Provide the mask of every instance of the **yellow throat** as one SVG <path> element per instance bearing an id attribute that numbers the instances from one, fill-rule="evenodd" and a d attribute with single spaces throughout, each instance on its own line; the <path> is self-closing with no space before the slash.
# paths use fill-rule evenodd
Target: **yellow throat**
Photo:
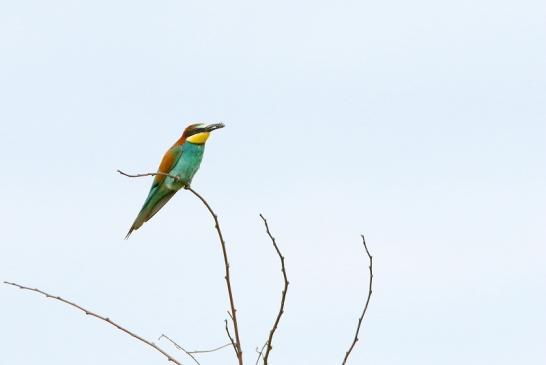
<path id="1" fill-rule="evenodd" d="M 202 133 L 198 133 L 187 138 L 186 141 L 196 144 L 204 144 L 207 140 L 210 134 L 210 132 L 200 132 Z"/>

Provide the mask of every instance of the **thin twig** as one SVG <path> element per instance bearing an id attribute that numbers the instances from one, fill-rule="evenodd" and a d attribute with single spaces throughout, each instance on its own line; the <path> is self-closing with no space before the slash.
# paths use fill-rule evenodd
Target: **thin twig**
<path id="1" fill-rule="evenodd" d="M 159 341 L 163 338 L 167 339 L 170 342 L 179 350 L 183 351 L 184 352 L 193 359 L 196 364 L 200 365 L 200 364 L 196 357 L 193 356 L 193 354 L 189 352 L 179 345 L 174 341 L 167 336 L 163 334 L 158 338 L 158 342 Z"/>
<path id="2" fill-rule="evenodd" d="M 263 221 L 268 235 L 271 240 L 274 247 L 280 259 L 282 272 L 284 281 L 284 287 L 282 292 L 281 299 L 280 308 L 275 321 L 271 330 L 270 329 L 269 337 L 266 343 L 267 347 L 263 358 L 264 362 L 264 365 L 268 364 L 269 355 L 272 348 L 272 342 L 274 334 L 277 329 L 279 323 L 284 311 L 285 302 L 289 284 L 285 266 L 285 259 L 278 247 L 275 239 L 272 235 L 270 231 L 268 223 L 265 217 L 261 213 L 260 216 Z"/>
<path id="3" fill-rule="evenodd" d="M 373 259 L 367 247 L 364 235 L 361 235 L 364 247 L 367 255 L 369 259 L 369 288 L 364 308 L 360 317 L 359 317 L 355 335 L 351 345 L 345 355 L 342 365 L 346 365 L 348 358 L 359 339 L 358 337 L 362 322 L 367 310 L 370 300 L 372 294 L 373 274 Z"/>
<path id="4" fill-rule="evenodd" d="M 222 346 L 213 349 L 207 350 L 199 350 L 189 351 L 184 348 L 165 334 L 162 334 L 159 338 L 158 340 L 160 340 L 163 338 L 167 339 L 170 342 L 179 350 L 183 351 L 184 352 L 193 359 L 196 364 L 200 365 L 199 361 L 197 359 L 194 355 L 199 354 L 215 352 L 220 350 L 229 346 L 231 346 L 231 343 L 226 344 Z"/>
<path id="5" fill-rule="evenodd" d="M 131 336 L 137 339 L 158 351 L 166 357 L 168 361 L 178 365 L 183 365 L 173 357 L 153 343 L 145 339 L 123 327 L 110 319 L 102 316 L 91 311 L 73 302 L 64 299 L 58 296 L 55 296 L 38 289 L 26 287 L 12 282 L 3 281 L 5 282 L 3 283 L 9 285 L 20 288 L 18 289 L 33 291 L 41 294 L 48 298 L 54 299 L 69 305 L 83 312 L 87 315 L 92 316 L 106 322 L 122 331 Z"/>
<path id="6" fill-rule="evenodd" d="M 239 334 L 239 330 L 237 318 L 237 314 L 232 289 L 230 274 L 230 268 L 226 246 L 220 226 L 217 214 L 213 210 L 207 201 L 198 193 L 189 186 L 186 186 L 185 189 L 191 191 L 196 197 L 200 199 L 210 213 L 213 218 L 218 236 L 221 244 L 225 267 L 225 275 L 231 311 L 230 316 L 232 320 L 235 334 L 234 348 L 236 353 L 239 365 L 243 365 L 243 352 Z M 129 174 L 125 173 L 120 170 L 116 170 L 121 174 L 128 177 L 139 177 L 161 175 L 170 177 L 174 179 L 179 179 L 179 177 L 159 172 L 155 173 L 133 174 Z"/>
<path id="7" fill-rule="evenodd" d="M 255 351 L 259 354 L 258 355 L 255 365 L 258 365 L 260 359 L 263 354 L 264 351 L 266 346 L 267 346 L 268 342 L 266 341 L 262 347 L 261 350 L 258 348 L 257 347 Z"/>
<path id="8" fill-rule="evenodd" d="M 117 172 L 125 176 L 133 178 L 139 177 L 154 176 L 158 176 L 156 175 L 163 176 L 173 178 L 174 180 L 179 181 L 180 179 L 180 177 L 179 176 L 171 175 L 167 173 L 159 172 L 153 173 L 133 174 L 129 174 L 122 171 L 118 169 Z"/>
<path id="9" fill-rule="evenodd" d="M 236 354 L 237 356 L 238 354 L 238 353 L 236 345 L 234 340 L 230 333 L 227 320 L 225 320 L 225 330 L 233 348 Z"/>
<path id="10" fill-rule="evenodd" d="M 216 348 L 208 350 L 199 350 L 189 351 L 189 353 L 194 354 L 199 354 L 215 352 L 217 351 L 233 345 L 231 343 L 227 343 L 229 344 L 226 344 Z"/>

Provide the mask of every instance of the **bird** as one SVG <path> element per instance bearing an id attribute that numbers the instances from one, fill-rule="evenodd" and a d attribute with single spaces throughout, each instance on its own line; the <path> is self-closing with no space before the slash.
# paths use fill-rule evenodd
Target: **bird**
<path id="1" fill-rule="evenodd" d="M 208 124 L 198 123 L 187 126 L 179 139 L 167 151 L 164 155 L 157 171 L 159 174 L 155 175 L 154 180 L 147 197 L 141 209 L 124 239 L 128 239 L 132 232 L 140 228 L 143 224 L 149 220 L 174 196 L 176 192 L 182 188 L 189 188 L 192 180 L 195 174 L 199 168 L 202 160 L 206 142 L 212 131 L 225 127 L 223 123 Z"/>

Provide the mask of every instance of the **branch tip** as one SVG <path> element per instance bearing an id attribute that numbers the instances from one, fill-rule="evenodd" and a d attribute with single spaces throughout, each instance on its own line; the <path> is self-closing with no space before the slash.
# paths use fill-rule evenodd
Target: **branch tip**
<path id="1" fill-rule="evenodd" d="M 356 330 L 354 338 L 348 350 L 345 354 L 345 356 L 343 360 L 342 365 L 346 364 L 349 356 L 353 350 L 356 344 L 359 340 L 359 334 L 362 322 L 367 311 L 368 307 L 371 297 L 372 293 L 373 275 L 373 258 L 369 251 L 363 234 L 361 234 L 362 241 L 367 255 L 369 259 L 369 278 L 368 293 L 364 307 L 361 315 L 358 320 L 358 324 Z"/>

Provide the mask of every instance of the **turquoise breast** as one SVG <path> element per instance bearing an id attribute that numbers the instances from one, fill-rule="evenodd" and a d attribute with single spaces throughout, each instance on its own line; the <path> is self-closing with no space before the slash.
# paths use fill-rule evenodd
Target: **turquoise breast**
<path id="1" fill-rule="evenodd" d="M 169 174 L 179 176 L 181 181 L 176 181 L 171 178 L 167 178 L 167 185 L 170 189 L 177 190 L 181 188 L 186 184 L 190 184 L 201 163 L 203 156 L 205 145 L 203 144 L 194 144 L 186 141 L 182 146 L 182 154 Z"/>

